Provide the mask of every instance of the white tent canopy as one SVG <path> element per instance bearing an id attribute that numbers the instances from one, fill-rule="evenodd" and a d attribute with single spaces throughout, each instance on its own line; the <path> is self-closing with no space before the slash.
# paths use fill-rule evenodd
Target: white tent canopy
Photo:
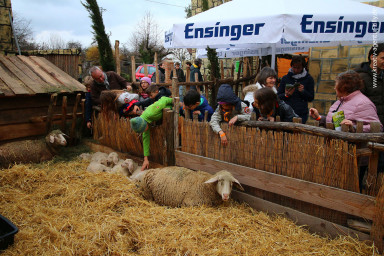
<path id="1" fill-rule="evenodd" d="M 212 48 L 233 48 L 245 50 L 250 49 L 271 48 L 272 55 L 279 49 L 277 45 L 281 40 L 310 42 L 310 46 L 305 47 L 324 46 L 324 41 L 334 45 L 341 44 L 373 44 L 384 41 L 384 9 L 361 3 L 348 0 L 297 0 L 293 1 L 287 0 L 272 0 L 263 2 L 252 0 L 233 0 L 187 19 L 182 24 L 174 24 L 172 29 L 165 34 L 165 48 L 204 48 L 208 46 Z"/>

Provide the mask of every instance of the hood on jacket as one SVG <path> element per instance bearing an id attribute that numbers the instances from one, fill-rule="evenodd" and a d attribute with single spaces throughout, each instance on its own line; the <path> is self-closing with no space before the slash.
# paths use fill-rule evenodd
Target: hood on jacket
<path id="1" fill-rule="evenodd" d="M 256 84 L 253 84 L 249 85 L 245 87 L 244 88 L 242 92 L 244 96 L 249 92 L 255 92 L 258 88 Z"/>
<path id="2" fill-rule="evenodd" d="M 163 86 L 160 86 L 159 89 L 159 93 L 156 95 L 155 100 L 156 101 L 160 99 L 160 98 L 164 96 L 169 97 L 171 96 L 171 91 L 167 88 Z"/>
<path id="3" fill-rule="evenodd" d="M 217 97 L 217 102 L 225 102 L 234 105 L 236 110 L 239 111 L 241 111 L 242 107 L 241 106 L 241 102 L 240 98 L 236 96 L 236 95 L 229 84 L 223 84 L 219 87 Z"/>

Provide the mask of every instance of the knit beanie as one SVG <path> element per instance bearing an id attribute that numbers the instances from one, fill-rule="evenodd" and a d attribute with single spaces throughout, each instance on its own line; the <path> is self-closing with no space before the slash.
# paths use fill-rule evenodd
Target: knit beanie
<path id="1" fill-rule="evenodd" d="M 130 123 L 133 130 L 137 133 L 143 133 L 145 130 L 147 126 L 147 122 L 142 118 L 140 117 L 136 117 L 131 119 L 130 118 Z"/>
<path id="2" fill-rule="evenodd" d="M 145 80 L 144 81 L 148 82 L 149 85 L 151 85 L 151 79 L 148 77 L 143 77 L 142 76 L 141 81 Z"/>

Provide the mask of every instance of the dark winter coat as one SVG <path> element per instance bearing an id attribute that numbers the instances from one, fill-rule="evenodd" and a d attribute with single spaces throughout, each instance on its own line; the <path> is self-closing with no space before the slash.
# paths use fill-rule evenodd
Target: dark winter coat
<path id="1" fill-rule="evenodd" d="M 201 122 L 204 120 L 205 116 L 205 111 L 208 111 L 207 121 L 209 122 L 214 111 L 213 109 L 208 103 L 207 99 L 202 95 L 200 97 L 201 101 L 200 105 L 193 110 L 194 111 L 190 110 L 190 116 L 193 121 L 193 112 L 196 111 L 200 111 L 200 115 L 198 115 L 198 121 Z M 185 114 L 183 109 L 181 106 L 180 110 L 180 114 L 183 116 L 185 116 Z"/>
<path id="2" fill-rule="evenodd" d="M 85 95 L 85 122 L 91 121 L 92 113 L 92 105 L 91 92 L 86 92 Z"/>
<path id="3" fill-rule="evenodd" d="M 178 80 L 178 82 L 185 82 L 186 80 L 183 70 L 180 68 L 178 69 L 176 69 L 176 73 Z M 173 70 L 172 70 L 170 76 L 171 81 L 173 77 Z"/>
<path id="4" fill-rule="evenodd" d="M 360 67 L 355 70 L 360 76 L 364 83 L 364 87 L 361 91 L 376 105 L 377 113 L 381 123 L 384 124 L 384 80 L 383 75 L 377 75 L 376 82 L 374 86 L 373 75 L 373 71 L 370 67 L 368 62 L 363 62 L 365 63 L 361 63 Z"/>
<path id="5" fill-rule="evenodd" d="M 285 102 L 281 100 L 276 103 L 276 104 L 274 112 L 272 116 L 275 118 L 277 117 L 275 116 L 280 116 L 280 121 L 283 122 L 292 122 L 293 118 L 295 117 L 299 117 L 292 108 L 292 107 L 285 103 Z M 258 120 L 261 115 L 261 114 L 258 108 L 254 108 L 253 111 L 254 112 L 256 113 L 256 120 Z"/>
<path id="6" fill-rule="evenodd" d="M 306 76 L 299 79 L 293 78 L 294 73 L 288 71 L 288 74 L 283 77 L 278 88 L 277 93 L 278 97 L 292 107 L 295 112 L 298 116 L 302 118 L 304 124 L 308 118 L 309 109 L 308 108 L 308 102 L 312 102 L 314 98 L 314 80 L 308 72 Z M 296 88 L 292 95 L 288 97 L 285 97 L 286 84 L 295 84 L 296 82 L 304 85 L 304 90 L 300 93 Z"/>
<path id="7" fill-rule="evenodd" d="M 158 68 L 159 72 L 159 79 L 160 83 L 165 83 L 165 69 L 161 68 Z M 156 71 L 152 74 L 151 81 L 151 82 L 156 83 Z"/>
<path id="8" fill-rule="evenodd" d="M 128 84 L 126 80 L 113 71 L 107 71 L 109 72 L 105 72 L 109 83 L 110 90 L 120 90 L 127 89 Z M 93 105 L 97 106 L 101 105 L 100 96 L 102 91 L 107 90 L 106 86 L 103 84 L 99 84 L 94 81 L 91 85 L 91 96 Z"/>
<path id="9" fill-rule="evenodd" d="M 159 100 L 162 96 L 169 97 L 171 96 L 171 91 L 165 87 L 161 86 L 160 88 L 159 86 L 159 92 L 154 99 L 148 98 L 143 101 L 140 101 L 134 104 L 136 105 L 140 107 L 140 106 L 144 109 L 151 105 L 155 102 Z"/>

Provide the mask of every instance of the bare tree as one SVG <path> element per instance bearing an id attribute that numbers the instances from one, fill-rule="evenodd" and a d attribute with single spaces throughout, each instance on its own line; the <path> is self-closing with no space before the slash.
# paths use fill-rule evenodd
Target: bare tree
<path id="1" fill-rule="evenodd" d="M 71 49 L 77 49 L 81 51 L 82 49 L 82 45 L 80 41 L 77 41 L 71 40 L 67 42 L 66 47 L 66 48 Z"/>
<path id="2" fill-rule="evenodd" d="M 28 20 L 17 13 L 13 11 L 13 23 L 15 31 L 15 35 L 18 41 L 21 50 L 31 50 L 38 49 L 39 45 L 34 41 L 34 34 L 31 28 L 31 20 Z"/>
<path id="3" fill-rule="evenodd" d="M 192 55 L 191 54 L 187 49 L 183 48 L 175 48 L 173 49 L 169 49 L 169 53 L 175 55 L 173 56 L 181 62 L 183 62 L 187 60 L 191 60 L 192 59 Z"/>
<path id="4" fill-rule="evenodd" d="M 163 31 L 160 30 L 158 24 L 154 20 L 150 12 L 146 12 L 143 18 L 137 23 L 136 27 L 136 31 L 133 32 L 129 41 L 132 48 L 135 53 L 141 58 L 142 62 L 147 63 L 154 63 L 154 55 L 156 51 L 160 59 L 168 53 L 163 44 Z"/>

